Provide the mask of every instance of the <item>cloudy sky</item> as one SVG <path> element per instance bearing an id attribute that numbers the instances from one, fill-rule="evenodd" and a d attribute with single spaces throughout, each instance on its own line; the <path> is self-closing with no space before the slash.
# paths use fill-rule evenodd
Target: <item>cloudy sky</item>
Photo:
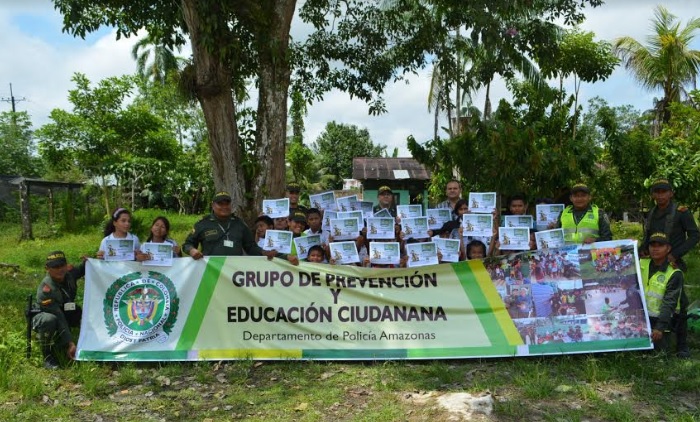
<path id="1" fill-rule="evenodd" d="M 10 83 L 17 101 L 17 111 L 28 111 L 36 127 L 47 123 L 50 111 L 55 108 L 71 109 L 67 97 L 68 90 L 74 87 L 70 80 L 75 71 L 83 73 L 93 82 L 112 76 L 135 73 L 136 64 L 131 57 L 131 48 L 137 40 L 133 38 L 116 41 L 114 33 L 109 28 L 104 28 L 82 40 L 61 32 L 61 16 L 54 10 L 52 0 L 0 0 L 0 67 L 0 98 L 7 100 L 10 96 Z M 410 78 L 408 84 L 403 82 L 388 86 L 384 94 L 389 113 L 379 116 L 369 116 L 364 102 L 351 100 L 346 94 L 339 92 L 328 93 L 323 101 L 312 105 L 305 121 L 307 144 L 314 141 L 329 120 L 368 128 L 374 143 L 387 145 L 389 151 L 398 146 L 401 156 L 409 155 L 405 146 L 407 136 L 412 135 L 421 142 L 432 137 L 433 118 L 427 107 L 429 68 Z M 593 31 L 598 39 L 612 40 L 617 37 L 628 35 L 642 41 L 650 31 L 650 22 L 656 2 L 645 0 L 609 0 L 606 5 L 589 11 L 583 29 Z M 659 92 L 648 92 L 641 89 L 623 68 L 618 67 L 608 80 L 594 84 L 583 84 L 580 95 L 585 103 L 589 98 L 600 96 L 613 105 L 631 104 L 639 109 L 648 109 Z M 663 3 L 667 8 L 685 22 L 689 17 L 700 17 L 697 0 L 671 0 Z M 492 101 L 495 106 L 499 98 L 507 94 L 503 84 L 496 83 L 492 88 Z M 11 110 L 10 102 L 0 102 L 0 110 Z M 483 92 L 473 100 L 480 107 L 483 103 Z M 693 47 L 700 50 L 700 33 Z M 301 31 L 299 25 L 293 26 L 292 33 Z M 573 87 L 570 83 L 566 88 L 571 91 Z"/>

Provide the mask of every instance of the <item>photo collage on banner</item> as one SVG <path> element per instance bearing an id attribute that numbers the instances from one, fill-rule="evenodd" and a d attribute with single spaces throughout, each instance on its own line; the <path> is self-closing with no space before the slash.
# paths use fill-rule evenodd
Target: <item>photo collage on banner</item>
<path id="1" fill-rule="evenodd" d="M 648 337 L 647 326 L 635 268 L 635 246 L 618 246 L 595 249 L 580 249 L 574 245 L 556 249 L 526 252 L 487 259 L 484 264 L 521 336 L 526 345 L 549 345 L 559 343 L 573 343 Z"/>

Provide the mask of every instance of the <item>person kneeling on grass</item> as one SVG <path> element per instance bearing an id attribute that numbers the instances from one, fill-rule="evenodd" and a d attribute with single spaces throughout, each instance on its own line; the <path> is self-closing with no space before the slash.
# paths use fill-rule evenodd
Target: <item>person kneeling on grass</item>
<path id="1" fill-rule="evenodd" d="M 677 332 L 680 325 L 688 322 L 679 316 L 687 313 L 688 300 L 683 289 L 684 279 L 682 271 L 673 267 L 668 260 L 668 256 L 671 250 L 671 246 L 667 235 L 662 232 L 655 232 L 649 238 L 649 258 L 641 259 L 640 264 L 646 300 L 652 331 L 652 339 L 656 350 L 667 352 L 670 344 L 670 333 L 674 327 Z M 689 353 L 678 356 L 685 358 L 689 357 Z"/>
<path id="2" fill-rule="evenodd" d="M 54 251 L 47 256 L 45 266 L 47 274 L 39 285 L 37 291 L 37 302 L 41 312 L 34 317 L 32 321 L 33 328 L 38 334 L 44 360 L 44 367 L 48 369 L 56 369 L 60 366 L 55 353 L 58 350 L 65 350 L 67 357 L 71 360 L 75 358 L 76 346 L 69 327 L 79 327 L 83 310 L 75 302 L 77 291 L 77 280 L 85 276 L 85 262 L 87 258 L 83 256 L 83 262 L 77 267 L 69 266 L 62 251 Z"/>

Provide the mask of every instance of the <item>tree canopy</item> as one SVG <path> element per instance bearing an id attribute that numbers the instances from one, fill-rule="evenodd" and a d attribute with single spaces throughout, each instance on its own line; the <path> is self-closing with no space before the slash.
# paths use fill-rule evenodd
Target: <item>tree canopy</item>
<path id="1" fill-rule="evenodd" d="M 601 0 L 570 0 L 519 2 L 508 0 L 471 1 L 437 0 L 428 4 L 414 0 L 398 0 L 390 2 L 307 0 L 299 8 L 298 17 L 312 28 L 308 37 L 291 42 L 290 37 L 291 22 L 296 10 L 296 0 L 261 1 L 253 0 L 182 0 L 176 8 L 170 1 L 90 0 L 52 0 L 64 17 L 64 29 L 77 36 L 84 36 L 106 24 L 116 28 L 117 37 L 134 35 L 142 27 L 166 46 L 179 45 L 188 37 L 194 54 L 192 64 L 182 74 L 201 104 L 207 124 L 215 188 L 231 191 L 239 212 L 255 209 L 264 197 L 281 195 L 283 189 L 288 90 L 294 74 L 294 85 L 301 87 L 309 101 L 319 100 L 330 88 L 337 88 L 368 102 L 370 113 L 386 110 L 380 96 L 385 84 L 426 65 L 429 56 L 440 52 L 449 31 L 456 27 L 463 27 L 488 48 L 499 48 L 505 58 L 511 50 L 530 51 L 536 45 L 547 46 L 550 32 L 546 30 L 556 18 L 572 24 L 583 19 L 582 5 L 600 6 Z M 246 164 L 247 155 L 235 120 L 240 105 L 234 95 L 251 79 L 255 81 L 258 93 L 252 163 Z M 501 60 L 492 71 L 507 74 L 508 64 Z"/>

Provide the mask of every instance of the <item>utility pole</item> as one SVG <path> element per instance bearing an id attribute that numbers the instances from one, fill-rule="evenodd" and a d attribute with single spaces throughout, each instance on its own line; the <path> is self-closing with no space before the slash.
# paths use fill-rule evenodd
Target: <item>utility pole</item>
<path id="1" fill-rule="evenodd" d="M 15 113 L 16 111 L 16 104 L 17 102 L 26 101 L 26 97 L 25 99 L 24 97 L 16 99 L 13 94 L 12 88 L 12 84 L 11 83 L 9 84 L 10 88 L 10 97 L 8 98 L 4 97 L 0 99 L 2 101 L 6 102 L 10 102 L 12 107 L 12 112 Z"/>

